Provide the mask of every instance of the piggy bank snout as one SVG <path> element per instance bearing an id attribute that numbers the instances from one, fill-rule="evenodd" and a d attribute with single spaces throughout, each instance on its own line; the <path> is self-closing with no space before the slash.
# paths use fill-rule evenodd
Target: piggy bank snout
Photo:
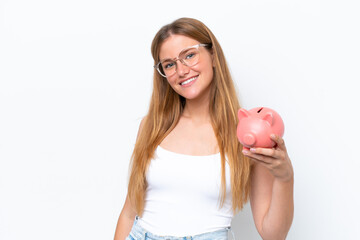
<path id="1" fill-rule="evenodd" d="M 250 146 L 254 145 L 256 141 L 256 138 L 254 134 L 250 133 L 246 133 L 243 138 L 244 144 Z"/>

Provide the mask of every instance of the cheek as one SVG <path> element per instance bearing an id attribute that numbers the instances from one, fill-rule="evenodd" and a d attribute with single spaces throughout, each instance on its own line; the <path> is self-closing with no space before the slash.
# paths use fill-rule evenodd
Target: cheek
<path id="1" fill-rule="evenodd" d="M 205 74 L 212 77 L 213 75 L 213 66 L 212 61 L 210 57 L 207 57 L 204 61 L 199 63 L 194 69 L 196 71 L 200 72 L 205 75 Z"/>
<path id="2" fill-rule="evenodd" d="M 177 86 L 176 88 L 177 83 L 176 82 L 176 78 L 173 76 L 172 78 L 171 76 L 169 80 L 167 77 L 167 82 L 172 89 L 176 91 Z"/>
<path id="3" fill-rule="evenodd" d="M 205 78 L 209 78 L 210 79 L 207 79 L 211 81 L 213 77 L 214 73 L 214 71 L 212 65 L 206 65 L 206 67 L 203 67 L 201 70 L 202 74 L 205 76 L 207 77 Z"/>
<path id="4" fill-rule="evenodd" d="M 167 78 L 168 85 L 169 83 L 171 86 L 175 84 L 176 82 L 174 77 L 169 78 L 171 79 Z"/>

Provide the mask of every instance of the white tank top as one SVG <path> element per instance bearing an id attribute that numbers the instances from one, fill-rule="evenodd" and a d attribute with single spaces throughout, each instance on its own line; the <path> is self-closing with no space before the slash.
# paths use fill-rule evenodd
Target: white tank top
<path id="1" fill-rule="evenodd" d="M 219 197 L 221 182 L 221 160 L 220 153 L 204 156 L 195 156 L 175 153 L 158 146 L 155 152 L 154 160 L 152 159 L 146 176 L 148 184 L 145 200 L 145 204 L 143 216 L 138 220 L 138 224 L 145 229 L 156 235 L 165 236 L 189 236 L 219 230 L 230 226 L 233 215 L 231 207 L 232 199 L 230 183 L 230 173 L 228 164 L 226 161 L 226 198 L 223 208 L 219 209 L 220 202 Z"/>

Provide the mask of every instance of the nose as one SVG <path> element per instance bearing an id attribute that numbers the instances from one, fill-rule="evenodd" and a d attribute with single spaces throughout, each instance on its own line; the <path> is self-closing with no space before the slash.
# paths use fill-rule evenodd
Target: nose
<path id="1" fill-rule="evenodd" d="M 181 61 L 178 61 L 176 67 L 177 67 L 176 71 L 179 76 L 183 76 L 188 74 L 190 70 L 190 68 L 182 63 Z"/>

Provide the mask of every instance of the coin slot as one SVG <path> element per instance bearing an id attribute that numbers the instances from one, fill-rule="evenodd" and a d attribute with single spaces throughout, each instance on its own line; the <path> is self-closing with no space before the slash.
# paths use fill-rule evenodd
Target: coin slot
<path id="1" fill-rule="evenodd" d="M 262 108 L 258 110 L 257 113 L 260 113 L 263 108 Z"/>

